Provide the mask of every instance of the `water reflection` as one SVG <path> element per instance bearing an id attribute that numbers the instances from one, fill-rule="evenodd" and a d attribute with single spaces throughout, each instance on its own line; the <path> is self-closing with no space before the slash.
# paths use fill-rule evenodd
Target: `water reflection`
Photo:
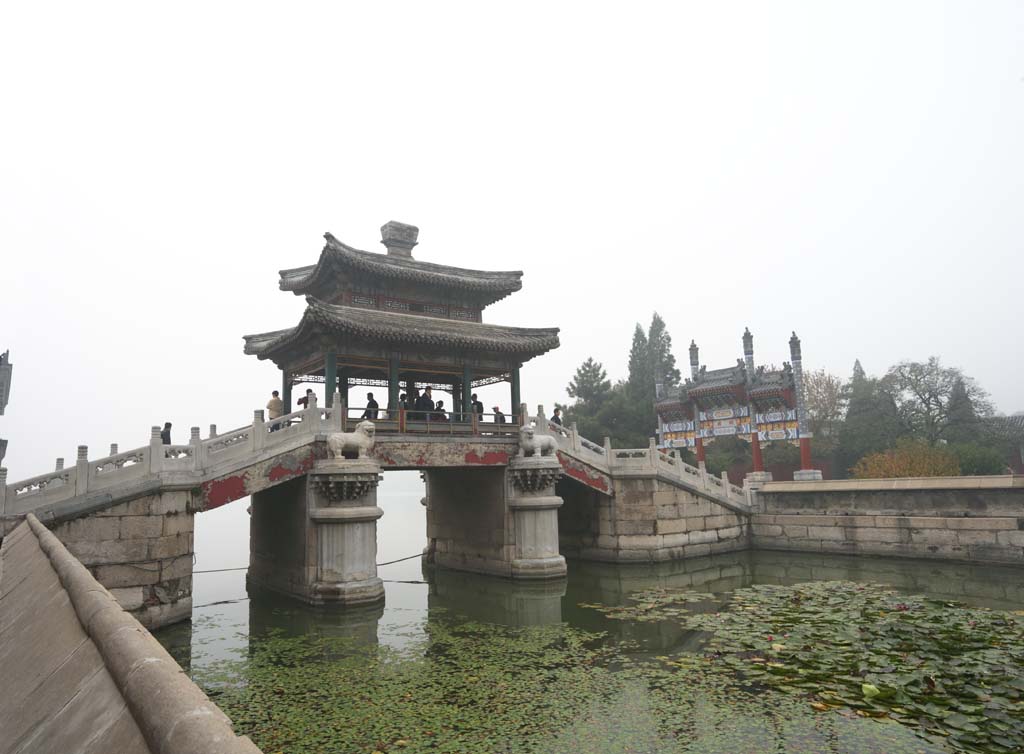
<path id="1" fill-rule="evenodd" d="M 536 626 L 563 623 L 563 607 L 567 584 L 565 579 L 546 581 L 516 581 L 440 569 L 425 569 L 424 573 L 429 585 L 428 608 L 442 608 L 450 613 L 476 621 L 512 626 Z"/>

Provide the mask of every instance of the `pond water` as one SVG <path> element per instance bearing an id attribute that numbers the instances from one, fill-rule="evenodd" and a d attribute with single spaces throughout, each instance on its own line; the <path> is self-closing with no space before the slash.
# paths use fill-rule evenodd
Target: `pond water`
<path id="1" fill-rule="evenodd" d="M 380 607 L 352 610 L 313 608 L 271 595 L 245 592 L 244 570 L 196 575 L 193 622 L 158 631 L 158 638 L 264 752 L 664 752 L 892 752 L 1019 751 L 1024 668 L 1020 611 L 1024 609 L 1024 570 L 905 560 L 763 552 L 729 554 L 676 563 L 625 566 L 572 562 L 565 582 L 526 584 L 447 571 L 422 571 L 418 558 L 381 567 L 387 601 Z M 849 657 L 877 627 L 884 662 L 871 660 L 850 678 Z M 940 678 L 940 670 L 969 649 L 962 632 L 987 637 L 977 649 L 981 661 Z M 907 616 L 924 648 L 919 659 L 891 633 L 904 630 Z M 410 554 L 411 538 L 397 536 L 398 544 L 381 548 L 395 557 Z M 935 612 L 956 617 L 955 626 L 933 624 Z M 808 613 L 813 615 L 817 633 L 799 633 Z M 955 679 L 972 674 L 976 684 L 953 688 Z M 993 666 L 1006 688 L 989 688 Z M 920 715 L 943 719 L 942 726 L 921 725 Z M 843 658 L 845 670 L 828 668 L 832 658 Z M 802 651 L 786 656 L 799 634 Z M 855 622 L 862 624 L 852 639 L 843 637 Z"/>

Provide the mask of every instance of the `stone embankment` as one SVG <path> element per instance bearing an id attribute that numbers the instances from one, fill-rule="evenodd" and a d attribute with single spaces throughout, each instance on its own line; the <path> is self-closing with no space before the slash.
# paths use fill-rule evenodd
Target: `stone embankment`
<path id="1" fill-rule="evenodd" d="M 897 556 L 988 563 L 1024 564 L 1024 477 L 999 476 L 766 483 L 756 494 L 757 512 L 751 518 L 752 545 L 757 548 L 796 551 Z"/>
<path id="2" fill-rule="evenodd" d="M 0 552 L 0 678 L 3 682 L 5 704 L 0 705 L 0 754 L 46 754 L 74 751 L 91 754 L 261 754 L 248 738 L 235 736 L 229 719 L 198 688 L 151 635 L 32 514 L 4 539 Z"/>

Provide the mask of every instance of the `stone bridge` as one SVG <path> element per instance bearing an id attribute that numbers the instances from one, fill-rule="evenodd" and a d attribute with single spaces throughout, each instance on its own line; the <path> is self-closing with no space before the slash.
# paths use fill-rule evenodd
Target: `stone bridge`
<path id="1" fill-rule="evenodd" d="M 155 426 L 148 445 L 93 460 L 81 445 L 74 465 L 10 484 L 0 476 L 0 522 L 8 532 L 30 512 L 42 520 L 118 599 L 145 624 L 155 626 L 186 618 L 190 613 L 194 514 L 252 496 L 250 582 L 313 602 L 361 602 L 380 598 L 383 592 L 373 564 L 376 551 L 376 488 L 381 470 L 418 469 L 425 479 L 428 534 L 424 560 L 449 568 L 527 579 L 560 577 L 566 568 L 562 553 L 609 561 L 661 560 L 741 547 L 746 534 L 747 492 L 654 448 L 616 449 L 584 439 L 573 429 L 547 423 L 542 406 L 528 424 L 555 449 L 547 454 L 520 458 L 519 425 L 406 421 L 404 416 L 376 421 L 377 437 L 369 457 L 355 461 L 327 459 L 327 437 L 353 425 L 337 395 L 333 407 L 314 406 L 267 422 L 259 410 L 250 425 L 222 433 L 213 426 L 205 439 L 195 427 L 187 444 L 163 445 Z"/>

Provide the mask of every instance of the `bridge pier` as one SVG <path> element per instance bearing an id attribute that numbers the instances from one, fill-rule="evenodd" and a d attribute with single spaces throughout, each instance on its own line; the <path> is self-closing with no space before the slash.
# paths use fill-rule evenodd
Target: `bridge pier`
<path id="1" fill-rule="evenodd" d="M 383 584 L 376 571 L 376 522 L 384 512 L 375 504 L 380 469 L 378 464 L 362 460 L 332 459 L 318 462 L 306 479 L 298 479 L 253 495 L 249 584 L 297 598 L 312 604 L 362 605 L 381 601 L 384 596 Z"/>
<path id="2" fill-rule="evenodd" d="M 550 456 L 541 458 L 513 458 L 507 468 L 438 468 L 425 470 L 428 544 L 423 556 L 424 562 L 450 569 L 522 579 L 544 579 L 565 577 L 566 561 L 559 553 L 557 508 L 563 503 L 554 492 L 554 484 L 562 470 L 556 458 Z"/>

